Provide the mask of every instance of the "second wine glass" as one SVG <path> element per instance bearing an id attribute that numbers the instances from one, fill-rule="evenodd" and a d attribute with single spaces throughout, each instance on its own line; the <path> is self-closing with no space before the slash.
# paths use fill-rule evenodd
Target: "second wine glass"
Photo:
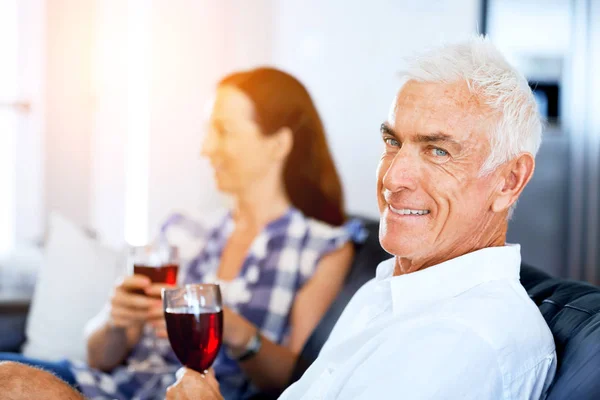
<path id="1" fill-rule="evenodd" d="M 168 337 L 175 354 L 183 365 L 203 374 L 210 367 L 216 358 L 222 343 L 223 316 L 221 294 L 218 284 L 195 284 L 175 289 L 163 289 L 162 294 Z"/>

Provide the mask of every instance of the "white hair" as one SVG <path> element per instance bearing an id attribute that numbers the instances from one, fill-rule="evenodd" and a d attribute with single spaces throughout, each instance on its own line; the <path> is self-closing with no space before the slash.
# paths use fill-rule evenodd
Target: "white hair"
<path id="1" fill-rule="evenodd" d="M 413 81 L 432 83 L 450 83 L 465 81 L 472 92 L 498 116 L 489 130 L 490 153 L 480 170 L 480 175 L 485 175 L 496 169 L 500 165 L 510 160 L 522 152 L 529 152 L 535 157 L 540 146 L 542 135 L 542 123 L 534 96 L 524 76 L 508 63 L 502 54 L 486 36 L 477 35 L 465 41 L 430 49 L 407 60 L 409 65 L 401 74 L 404 81 Z M 515 203 L 509 212 L 509 219 L 514 209 Z"/>
<path id="2" fill-rule="evenodd" d="M 482 166 L 481 174 L 487 174 L 503 163 L 524 152 L 529 152 L 535 157 L 541 143 L 542 131 L 542 123 L 533 94 L 524 76 L 508 63 L 506 59 L 487 37 L 478 35 L 466 41 L 445 45 L 425 51 L 408 60 L 408 68 L 402 72 L 403 80 L 433 83 L 452 83 L 465 80 L 471 92 L 478 96 L 498 117 L 490 130 L 490 155 Z"/>

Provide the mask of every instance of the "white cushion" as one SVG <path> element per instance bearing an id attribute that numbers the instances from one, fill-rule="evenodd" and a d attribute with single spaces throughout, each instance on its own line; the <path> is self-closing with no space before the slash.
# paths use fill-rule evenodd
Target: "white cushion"
<path id="1" fill-rule="evenodd" d="M 121 252 L 108 248 L 85 234 L 83 230 L 54 211 L 50 216 L 49 237 L 45 252 L 44 262 L 39 273 L 26 328 L 27 341 L 23 352 L 25 356 L 47 360 L 71 359 L 84 361 L 86 357 L 86 342 L 84 336 L 84 325 L 102 309 L 108 298 L 118 276 L 124 272 L 123 260 Z"/>

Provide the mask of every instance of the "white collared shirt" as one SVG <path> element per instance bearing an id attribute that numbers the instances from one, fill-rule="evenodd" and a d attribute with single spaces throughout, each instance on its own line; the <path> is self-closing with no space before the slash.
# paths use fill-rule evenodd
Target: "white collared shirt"
<path id="1" fill-rule="evenodd" d="M 317 359 L 298 382 L 285 391 L 280 399 L 474 399 L 543 399 L 556 370 L 556 353 L 552 335 L 538 308 L 530 299 L 519 281 L 520 245 L 508 245 L 479 250 L 414 273 L 393 277 L 394 259 L 382 262 L 377 269 L 376 278 L 365 284 L 348 304 Z"/>

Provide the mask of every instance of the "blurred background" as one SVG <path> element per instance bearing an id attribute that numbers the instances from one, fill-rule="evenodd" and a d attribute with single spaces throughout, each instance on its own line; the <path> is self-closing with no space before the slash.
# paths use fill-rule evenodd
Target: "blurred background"
<path id="1" fill-rule="evenodd" d="M 476 32 L 487 33 L 529 80 L 547 123 L 534 179 L 525 191 L 510 227 L 509 241 L 522 243 L 523 260 L 552 274 L 600 283 L 599 237 L 600 151 L 600 0 L 379 0 L 373 1 L 261 0 L 0 0 L 0 249 L 5 287 L 10 275 L 14 286 L 27 279 L 15 275 L 35 272 L 45 245 L 53 211 L 113 249 L 148 241 L 165 217 L 175 209 L 190 214 L 209 213 L 228 201 L 216 192 L 209 164 L 199 156 L 208 103 L 219 78 L 230 71 L 262 65 L 274 65 L 294 74 L 309 87 L 325 123 L 328 138 L 344 185 L 347 209 L 352 214 L 376 218 L 375 171 L 381 149 L 378 128 L 398 87 L 402 58 L 424 47 L 467 37 Z"/>

